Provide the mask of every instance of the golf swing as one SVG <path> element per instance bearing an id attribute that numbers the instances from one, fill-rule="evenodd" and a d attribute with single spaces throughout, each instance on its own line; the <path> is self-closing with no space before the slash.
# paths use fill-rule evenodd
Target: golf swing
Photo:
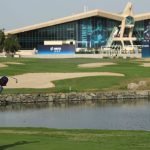
<path id="1" fill-rule="evenodd" d="M 6 86 L 9 80 L 7 76 L 4 76 L 0 78 L 0 92 L 1 94 L 3 90 L 3 86 Z M 16 83 L 18 83 L 18 80 L 17 79 L 13 77 L 8 77 L 14 79 L 15 79 Z"/>

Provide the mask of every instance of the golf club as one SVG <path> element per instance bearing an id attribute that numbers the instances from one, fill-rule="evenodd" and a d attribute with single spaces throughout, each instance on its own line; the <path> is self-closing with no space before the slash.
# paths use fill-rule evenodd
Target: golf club
<path id="1" fill-rule="evenodd" d="M 10 76 L 7 78 L 11 78 L 15 80 L 16 82 L 17 83 L 18 83 L 18 79 L 14 77 L 10 77 Z"/>

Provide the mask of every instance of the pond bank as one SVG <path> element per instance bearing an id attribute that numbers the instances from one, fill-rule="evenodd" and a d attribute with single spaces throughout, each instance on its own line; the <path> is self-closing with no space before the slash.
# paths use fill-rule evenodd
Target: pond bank
<path id="1" fill-rule="evenodd" d="M 118 101 L 126 100 L 143 99 L 150 99 L 150 91 L 143 90 L 145 91 L 122 91 L 104 92 L 88 92 L 78 93 L 74 92 L 68 93 L 57 93 L 39 94 L 4 94 L 0 95 L 0 105 L 5 105 L 15 103 L 31 103 L 46 102 L 65 103 L 77 103 L 85 101 L 109 101 L 113 100 Z"/>

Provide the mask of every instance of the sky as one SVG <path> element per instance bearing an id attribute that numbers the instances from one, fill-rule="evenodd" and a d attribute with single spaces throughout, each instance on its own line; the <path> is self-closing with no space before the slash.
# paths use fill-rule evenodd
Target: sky
<path id="1" fill-rule="evenodd" d="M 129 1 L 133 3 L 134 7 L 134 13 L 141 13 L 150 12 L 150 0 L 0 0 L 0 29 L 11 30 L 9 29 L 14 29 L 22 27 L 29 25 L 33 25 L 39 23 L 40 23 L 67 16 L 74 14 L 80 13 L 84 11 L 84 6 L 88 6 L 88 10 L 100 9 L 101 10 L 118 13 L 123 11 L 124 8 Z"/>

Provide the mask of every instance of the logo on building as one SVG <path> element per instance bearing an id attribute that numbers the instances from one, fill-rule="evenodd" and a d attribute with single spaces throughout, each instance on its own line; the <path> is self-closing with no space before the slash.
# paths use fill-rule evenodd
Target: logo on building
<path id="1" fill-rule="evenodd" d="M 61 47 L 52 47 L 54 46 L 50 47 L 50 51 L 57 53 L 60 53 L 62 49 Z"/>

